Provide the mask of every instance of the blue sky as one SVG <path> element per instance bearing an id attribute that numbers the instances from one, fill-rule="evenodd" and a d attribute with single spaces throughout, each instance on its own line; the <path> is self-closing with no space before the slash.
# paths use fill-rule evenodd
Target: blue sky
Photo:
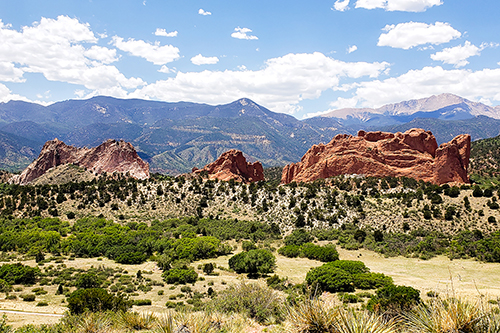
<path id="1" fill-rule="evenodd" d="M 0 0 L 0 101 L 23 100 L 46 104 L 69 99 L 83 99 L 98 95 L 168 101 L 187 101 L 214 104 L 228 103 L 245 96 L 274 111 L 286 113 L 302 118 L 345 107 L 378 107 L 386 104 L 443 93 L 452 93 L 491 105 L 500 105 L 500 21 L 497 17 L 500 12 L 498 1 L 430 0 L 247 1 L 92 0 L 63 0 L 59 1 L 19 0 L 14 1 Z"/>

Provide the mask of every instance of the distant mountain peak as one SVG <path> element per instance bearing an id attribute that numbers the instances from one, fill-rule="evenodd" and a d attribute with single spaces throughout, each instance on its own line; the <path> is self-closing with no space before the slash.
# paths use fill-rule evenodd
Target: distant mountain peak
<path id="1" fill-rule="evenodd" d="M 243 107 L 253 107 L 259 109 L 260 109 L 260 106 L 249 98 L 241 98 L 230 104 L 229 105 L 239 104 Z"/>
<path id="2" fill-rule="evenodd" d="M 236 101 L 238 102 L 243 106 L 245 106 L 249 104 L 254 104 L 253 101 L 249 100 L 251 99 L 246 98 L 242 98 Z"/>
<path id="3" fill-rule="evenodd" d="M 492 107 L 478 102 L 474 102 L 459 96 L 449 93 L 441 94 L 419 99 L 413 99 L 396 103 L 384 105 L 378 108 L 346 108 L 331 111 L 321 116 L 325 117 L 338 119 L 342 124 L 358 123 L 379 122 L 371 125 L 378 125 L 382 124 L 387 125 L 403 122 L 411 121 L 415 117 L 439 118 L 444 117 L 449 118 L 456 114 L 458 119 L 471 118 L 482 115 L 497 119 L 500 119 L 500 107 Z M 405 118 L 398 122 L 397 117 Z"/>

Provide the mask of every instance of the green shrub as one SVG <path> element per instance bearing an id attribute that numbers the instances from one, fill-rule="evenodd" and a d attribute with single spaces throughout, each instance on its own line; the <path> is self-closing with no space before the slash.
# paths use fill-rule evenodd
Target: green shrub
<path id="1" fill-rule="evenodd" d="M 458 197 L 460 193 L 460 189 L 458 187 L 454 186 L 453 187 L 449 187 L 444 189 L 444 194 L 453 198 L 454 198 Z"/>
<path id="2" fill-rule="evenodd" d="M 115 296 L 109 293 L 105 290 L 101 288 L 90 288 L 88 289 L 79 289 L 73 292 L 68 299 L 68 307 L 71 314 L 80 314 L 86 311 L 95 312 L 100 312 L 110 310 L 115 312 L 120 311 L 127 311 L 131 306 L 131 302 L 120 296 Z"/>
<path id="3" fill-rule="evenodd" d="M 481 188 L 480 187 L 476 185 L 474 188 L 472 195 L 475 197 L 481 197 L 483 196 L 483 192 Z"/>
<path id="4" fill-rule="evenodd" d="M 176 309 L 180 309 L 184 308 L 185 305 L 183 301 L 176 302 L 168 301 L 167 301 L 165 305 L 167 308 Z"/>
<path id="5" fill-rule="evenodd" d="M 363 273 L 353 274 L 353 282 L 355 287 L 361 289 L 374 289 L 379 288 L 393 284 L 393 280 L 392 278 L 381 273 L 374 273 L 368 272 L 370 273 Z"/>
<path id="6" fill-rule="evenodd" d="M 127 264 L 140 264 L 146 261 L 148 256 L 144 253 L 138 252 L 133 252 L 129 253 L 123 253 L 119 255 L 115 258 L 116 263 Z"/>
<path id="7" fill-rule="evenodd" d="M 340 260 L 339 260 L 332 262 L 328 264 L 332 266 L 330 267 L 335 267 L 343 270 L 353 275 L 356 274 L 364 273 L 368 273 L 369 271 L 368 267 L 366 267 L 364 263 L 360 261 Z"/>
<path id="8" fill-rule="evenodd" d="M 38 296 L 39 295 L 44 295 L 48 293 L 47 291 L 42 288 L 34 288 L 32 291 L 34 294 Z"/>
<path id="9" fill-rule="evenodd" d="M 36 295 L 32 294 L 23 294 L 25 295 L 20 295 L 20 298 L 24 299 L 22 300 L 26 302 L 31 302 L 35 301 L 36 297 Z"/>
<path id="10" fill-rule="evenodd" d="M 2 279 L 0 279 L 0 292 L 9 293 L 13 289 L 11 285 L 6 281 Z"/>
<path id="11" fill-rule="evenodd" d="M 322 246 L 315 245 L 311 243 L 307 243 L 302 245 L 301 250 L 303 256 L 309 259 L 313 260 L 317 260 L 323 262 L 330 262 L 335 261 L 339 259 L 339 255 L 335 247 L 335 245 L 331 244 L 326 245 Z"/>
<path id="12" fill-rule="evenodd" d="M 79 275 L 77 280 L 75 284 L 76 287 L 81 289 L 94 288 L 99 288 L 101 284 L 101 282 L 95 273 L 85 273 Z"/>
<path id="13" fill-rule="evenodd" d="M 360 292 L 356 294 L 358 297 L 363 298 L 372 298 L 373 296 L 374 295 L 369 292 Z"/>
<path id="14" fill-rule="evenodd" d="M 307 284 L 319 287 L 321 291 L 336 292 L 350 292 L 354 290 L 353 280 L 351 274 L 340 268 L 331 265 L 335 262 L 331 262 L 318 267 L 314 268 L 309 271 L 306 276 L 306 280 Z"/>
<path id="15" fill-rule="evenodd" d="M 429 198 L 432 204 L 434 205 L 438 205 L 444 202 L 442 198 L 439 194 L 435 193 L 433 193 Z"/>
<path id="16" fill-rule="evenodd" d="M 35 305 L 38 307 L 48 306 L 48 304 L 49 303 L 45 302 L 41 301 L 43 302 L 39 302 Z"/>
<path id="17" fill-rule="evenodd" d="M 133 305 L 138 306 L 149 306 L 153 303 L 152 302 L 150 299 L 138 299 L 133 301 Z"/>
<path id="18" fill-rule="evenodd" d="M 378 289 L 375 296 L 371 298 L 367 305 L 367 309 L 373 312 L 384 313 L 390 313 L 395 314 L 410 310 L 420 302 L 420 291 L 417 290 L 411 287 L 403 286 L 391 285 Z"/>
<path id="19" fill-rule="evenodd" d="M 37 278 L 40 274 L 40 270 L 37 268 L 33 268 L 29 266 L 26 266 L 20 263 L 14 264 L 5 264 L 0 267 L 0 278 L 10 284 L 17 284 L 30 285 L 35 283 Z"/>
<path id="20" fill-rule="evenodd" d="M 282 246 L 279 250 L 278 248 L 278 253 L 286 257 L 291 258 L 295 258 L 299 256 L 301 252 L 300 247 L 301 246 L 295 245 L 287 245 L 283 247 Z"/>
<path id="21" fill-rule="evenodd" d="M 183 238 L 176 241 L 172 246 L 172 257 L 175 259 L 186 259 L 190 261 L 193 261 L 201 259 L 215 258 L 220 254 L 225 254 L 226 250 L 220 240 L 214 237 L 210 236 L 204 236 L 200 237 L 188 238 Z"/>
<path id="22" fill-rule="evenodd" d="M 303 244 L 311 242 L 312 240 L 310 233 L 303 229 L 296 229 L 289 235 L 284 238 L 285 245 L 295 245 L 300 246 Z"/>
<path id="23" fill-rule="evenodd" d="M 183 267 L 173 268 L 164 272 L 162 275 L 163 279 L 169 284 L 179 283 L 180 284 L 193 283 L 197 281 L 198 275 L 193 268 L 185 266 L 181 266 Z"/>
<path id="24" fill-rule="evenodd" d="M 185 286 L 181 287 L 181 292 L 186 293 L 190 293 L 192 292 L 192 288 L 188 286 Z"/>
<path id="25" fill-rule="evenodd" d="M 242 243 L 242 247 L 243 251 L 246 251 L 253 250 L 257 249 L 257 247 L 254 242 L 248 241 L 243 241 Z"/>
<path id="26" fill-rule="evenodd" d="M 242 252 L 234 256 L 229 259 L 229 267 L 238 273 L 248 273 L 249 275 L 264 274 L 272 273 L 274 271 L 276 264 L 276 260 L 273 254 L 267 250 L 259 249 L 257 250 L 251 250 L 247 252 Z"/>
<path id="27" fill-rule="evenodd" d="M 203 266 L 203 270 L 204 274 L 211 275 L 209 274 L 213 273 L 215 266 L 213 263 L 205 263 Z"/>

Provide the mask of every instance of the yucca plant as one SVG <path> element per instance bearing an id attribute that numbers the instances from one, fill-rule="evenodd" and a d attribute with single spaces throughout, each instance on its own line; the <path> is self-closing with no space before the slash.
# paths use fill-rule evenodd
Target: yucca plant
<path id="1" fill-rule="evenodd" d="M 111 333 L 116 331 L 113 328 L 113 322 L 109 314 L 100 312 L 96 313 L 89 312 L 76 316 L 70 316 L 71 318 L 68 317 L 66 322 L 67 326 L 67 332 L 82 333 Z"/>
<path id="2" fill-rule="evenodd" d="M 451 332 L 472 333 L 478 330 L 485 315 L 483 308 L 479 302 L 472 303 L 459 299 L 452 298 L 447 300 L 438 299 L 432 301 L 427 304 L 420 304 L 411 312 L 404 314 L 409 330 L 413 332 L 432 333 L 442 333 Z"/>
<path id="3" fill-rule="evenodd" d="M 332 306 L 317 298 L 313 299 L 309 299 L 309 298 L 292 307 L 290 305 L 287 309 L 288 318 L 294 330 L 301 333 L 323 333 L 336 332 L 334 326 L 335 320 L 338 310 Z"/>
<path id="4" fill-rule="evenodd" d="M 399 332 L 400 321 L 394 318 L 387 320 L 382 316 L 367 312 L 368 311 L 359 311 L 352 309 L 346 309 L 342 308 L 337 311 L 333 326 L 334 326 L 334 332 L 339 333 L 394 333 Z"/>
<path id="5" fill-rule="evenodd" d="M 227 315 L 219 312 L 212 312 L 208 313 L 209 317 L 210 315 L 212 327 L 216 330 L 213 332 L 237 333 L 246 332 L 248 327 L 255 323 L 253 320 L 245 318 L 240 314 Z"/>
<path id="6" fill-rule="evenodd" d="M 500 314 L 491 312 L 483 318 L 476 332 L 487 333 L 500 333 Z"/>
<path id="7" fill-rule="evenodd" d="M 126 312 L 119 312 L 115 320 L 117 325 L 124 328 L 128 330 L 147 330 L 152 329 L 156 322 L 157 318 L 153 313 L 148 313 Z"/>
<path id="8" fill-rule="evenodd" d="M 176 327 L 174 319 L 174 314 L 171 312 L 167 312 L 157 317 L 157 318 L 154 330 L 155 333 L 172 333 L 175 331 Z"/>
<path id="9" fill-rule="evenodd" d="M 179 327 L 184 326 L 192 333 L 207 333 L 218 332 L 219 325 L 212 322 L 212 318 L 205 312 L 179 312 L 176 318 L 176 321 Z"/>

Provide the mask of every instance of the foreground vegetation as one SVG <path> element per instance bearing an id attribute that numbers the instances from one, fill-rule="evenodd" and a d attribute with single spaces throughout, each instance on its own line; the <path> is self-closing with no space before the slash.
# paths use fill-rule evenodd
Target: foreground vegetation
<path id="1" fill-rule="evenodd" d="M 377 311 L 361 310 L 343 306 L 337 303 L 316 298 L 309 298 L 293 306 L 282 306 L 275 315 L 287 316 L 287 320 L 278 324 L 272 325 L 264 330 L 268 332 L 295 332 L 299 333 L 316 332 L 342 333 L 346 332 L 373 333 L 411 333 L 415 332 L 424 333 L 454 332 L 473 333 L 487 332 L 491 333 L 500 332 L 500 317 L 498 306 L 485 305 L 479 302 L 453 298 L 442 299 L 437 298 L 424 303 L 419 303 L 406 311 L 381 313 Z M 237 332 L 258 332 L 260 326 L 243 314 L 231 315 L 213 311 L 203 312 L 179 312 L 167 311 L 160 314 L 129 312 L 91 312 L 78 315 L 65 315 L 59 323 L 52 325 L 28 325 L 13 330 L 6 322 L 5 316 L 0 322 L 0 333 L 72 333 L 91 332 L 95 333 L 140 331 L 154 333 L 175 332 L 208 333 Z"/>

